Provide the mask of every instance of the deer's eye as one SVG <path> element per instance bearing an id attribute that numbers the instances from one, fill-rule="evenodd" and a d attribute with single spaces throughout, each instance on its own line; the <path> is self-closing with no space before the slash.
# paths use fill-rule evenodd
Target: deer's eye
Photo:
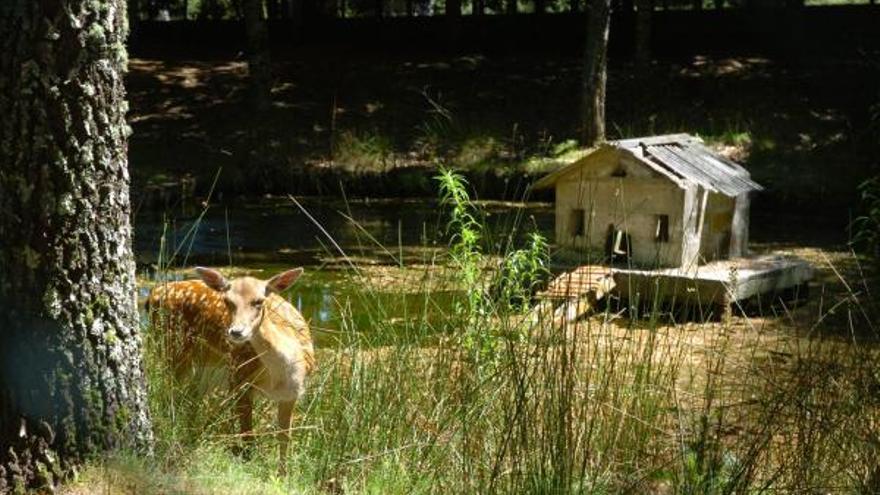
<path id="1" fill-rule="evenodd" d="M 262 307 L 264 300 L 260 299 L 258 300 L 254 300 L 252 303 L 253 307 L 258 308 L 258 309 Z"/>

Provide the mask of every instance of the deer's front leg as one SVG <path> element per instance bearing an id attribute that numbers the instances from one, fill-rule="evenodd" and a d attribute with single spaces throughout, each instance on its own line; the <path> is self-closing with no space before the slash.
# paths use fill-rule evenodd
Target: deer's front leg
<path id="1" fill-rule="evenodd" d="M 279 430 L 277 436 L 279 444 L 279 466 L 278 471 L 280 476 L 286 475 L 287 458 L 288 448 L 290 442 L 292 414 L 295 403 L 295 401 L 284 401 L 279 402 L 278 415 L 278 426 Z"/>
<path id="2" fill-rule="evenodd" d="M 233 392 L 237 394 L 236 405 L 236 412 L 239 423 L 239 431 L 243 441 L 243 454 L 249 455 L 254 440 L 253 429 L 253 386 L 250 382 L 254 375 L 255 361 L 256 356 L 246 350 L 241 350 L 233 354 L 233 361 L 236 365 L 233 374 Z"/>

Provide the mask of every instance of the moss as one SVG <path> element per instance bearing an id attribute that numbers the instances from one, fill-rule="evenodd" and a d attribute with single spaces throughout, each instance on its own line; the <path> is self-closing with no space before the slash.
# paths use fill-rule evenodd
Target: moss
<path id="1" fill-rule="evenodd" d="M 90 27 L 85 36 L 85 47 L 91 51 L 100 53 L 107 49 L 107 37 L 104 28 L 98 23 L 93 23 Z"/>
<path id="2" fill-rule="evenodd" d="M 110 308 L 110 300 L 107 295 L 102 293 L 96 296 L 93 305 L 94 308 L 100 312 L 104 312 Z"/>
<path id="3" fill-rule="evenodd" d="M 118 431 L 122 432 L 126 431 L 131 420 L 133 416 L 130 408 L 125 405 L 121 405 L 117 410 L 115 416 L 115 425 Z"/>
<path id="4" fill-rule="evenodd" d="M 33 250 L 30 246 L 26 246 L 23 250 L 23 256 L 25 264 L 30 270 L 34 270 L 40 265 L 41 255 L 37 251 Z"/>
<path id="5" fill-rule="evenodd" d="M 64 193 L 60 198 L 58 202 L 57 209 L 58 214 L 62 216 L 67 216 L 71 215 L 75 212 L 74 205 L 73 197 L 71 193 Z"/>
<path id="6" fill-rule="evenodd" d="M 43 305 L 48 314 L 53 317 L 58 317 L 61 313 L 62 310 L 60 297 L 56 288 L 50 285 L 44 293 L 43 298 Z"/>
<path id="7" fill-rule="evenodd" d="M 82 317 L 83 327 L 91 327 L 94 322 L 95 318 L 94 313 L 91 307 L 86 307 L 83 311 Z"/>

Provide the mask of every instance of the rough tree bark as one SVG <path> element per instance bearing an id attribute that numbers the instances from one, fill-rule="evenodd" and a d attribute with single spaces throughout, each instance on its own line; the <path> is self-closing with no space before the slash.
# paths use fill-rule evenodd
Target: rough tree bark
<path id="1" fill-rule="evenodd" d="M 263 14 L 263 0 L 245 0 L 243 5 L 247 44 L 249 81 L 249 89 L 253 107 L 258 111 L 263 111 L 269 108 L 271 101 L 271 66 L 268 43 L 268 26 Z"/>
<path id="2" fill-rule="evenodd" d="M 653 9 L 653 0 L 636 0 L 635 35 L 635 46 L 634 61 L 638 72 L 644 74 L 647 70 L 650 64 L 651 56 L 651 33 Z"/>
<path id="3" fill-rule="evenodd" d="M 605 95 L 606 81 L 607 47 L 609 32 L 610 0 L 592 0 L 588 2 L 586 43 L 582 79 L 582 108 L 581 141 L 584 146 L 593 146 L 605 140 Z"/>
<path id="4" fill-rule="evenodd" d="M 123 76 L 127 64 L 125 42 L 127 18 L 124 0 L 5 0 L 0 3 L 0 151 L 0 493 L 50 488 L 64 478 L 71 466 L 98 453 L 115 448 L 149 449 L 152 442 L 142 367 L 130 217 L 126 111 Z"/>

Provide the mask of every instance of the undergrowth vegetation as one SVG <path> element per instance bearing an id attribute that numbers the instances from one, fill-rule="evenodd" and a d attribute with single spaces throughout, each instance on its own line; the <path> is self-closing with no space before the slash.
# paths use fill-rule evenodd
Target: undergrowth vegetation
<path id="1" fill-rule="evenodd" d="M 337 343 L 318 350 L 318 369 L 297 409 L 287 476 L 277 478 L 272 406 L 263 401 L 257 411 L 257 442 L 250 452 L 235 454 L 240 443 L 225 371 L 197 369 L 176 377 L 166 362 L 174 340 L 160 328 L 145 328 L 145 361 L 157 444 L 155 457 L 146 459 L 124 454 L 92 465 L 67 489 L 69 493 L 671 493 L 702 494 L 755 493 L 875 493 L 880 487 L 880 391 L 871 304 L 866 284 L 840 276 L 839 289 L 815 297 L 815 303 L 802 308 L 781 307 L 780 313 L 674 324 L 658 312 L 632 321 L 611 304 L 586 319 L 568 321 L 547 305 L 533 305 L 533 292 L 548 273 L 547 242 L 537 234 L 527 234 L 520 250 L 513 234 L 499 235 L 487 231 L 479 208 L 470 200 L 466 183 L 457 174 L 445 170 L 439 178 L 445 207 L 451 210 L 447 235 L 451 245 L 439 268 L 452 271 L 461 293 L 452 302 L 434 297 L 428 270 L 407 285 L 426 289 L 400 292 L 399 298 L 418 298 L 420 311 L 392 317 L 356 264 L 350 264 L 349 280 L 366 313 L 355 319 L 346 300 L 339 300 L 341 319 L 338 329 L 312 328 L 337 338 Z"/>

